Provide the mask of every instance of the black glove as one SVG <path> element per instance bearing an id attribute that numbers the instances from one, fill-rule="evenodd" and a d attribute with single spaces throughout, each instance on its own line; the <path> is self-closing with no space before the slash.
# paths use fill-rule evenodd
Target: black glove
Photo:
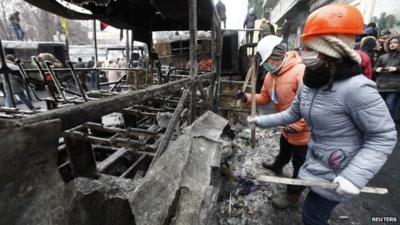
<path id="1" fill-rule="evenodd" d="M 287 124 L 284 128 L 284 130 L 288 133 L 293 133 L 297 132 L 297 131 L 288 125 Z"/>
<path id="2" fill-rule="evenodd" d="M 243 91 L 239 89 L 240 90 L 237 90 L 236 94 L 236 98 L 242 100 L 240 101 L 245 102 L 247 101 L 247 97 Z"/>

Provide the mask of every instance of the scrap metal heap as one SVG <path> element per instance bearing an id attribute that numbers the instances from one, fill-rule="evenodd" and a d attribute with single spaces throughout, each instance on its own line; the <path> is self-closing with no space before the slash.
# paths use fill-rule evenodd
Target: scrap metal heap
<path id="1" fill-rule="evenodd" d="M 104 1 L 87 0 L 83 1 L 65 1 L 90 10 L 91 14 L 79 13 L 68 8 L 59 1 L 26 1 L 34 5 L 68 19 L 98 19 L 118 28 L 131 30 L 135 40 L 145 42 L 151 48 L 151 31 L 190 30 L 190 69 L 172 69 L 163 74 L 160 69 L 147 71 L 142 69 L 126 68 L 126 75 L 114 84 L 108 83 L 103 85 L 115 85 L 106 93 L 95 93 L 83 91 L 76 76 L 74 67 L 68 62 L 69 70 L 76 84 L 76 89 L 67 90 L 57 78 L 56 71 L 48 61 L 43 66 L 36 61 L 36 65 L 46 87 L 54 91 L 49 98 L 37 100 L 45 101 L 48 111 L 29 114 L 17 109 L 8 109 L 8 113 L 0 119 L 0 128 L 2 155 L 0 159 L 0 224 L 13 224 L 18 225 L 41 224 L 64 225 L 68 224 L 103 225 L 147 224 L 151 225 L 180 224 L 216 224 L 215 208 L 221 185 L 219 166 L 226 152 L 223 132 L 227 130 L 227 120 L 209 110 L 217 111 L 218 102 L 221 49 L 220 23 L 211 1 L 160 1 L 156 0 Z M 209 71 L 197 71 L 196 29 L 211 31 L 210 53 L 213 64 Z M 130 84 L 131 91 L 115 95 L 112 90 L 123 80 Z M 1 71 L 7 80 L 10 72 L 3 53 Z M 28 71 L 19 66 L 20 72 L 24 78 Z M 118 125 L 110 121 L 110 117 L 115 117 Z M 47 83 L 46 75 L 50 75 L 51 81 Z"/>

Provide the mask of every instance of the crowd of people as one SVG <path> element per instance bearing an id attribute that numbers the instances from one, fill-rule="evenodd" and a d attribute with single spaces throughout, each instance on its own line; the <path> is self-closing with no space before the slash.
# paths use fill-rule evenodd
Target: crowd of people
<path id="1" fill-rule="evenodd" d="M 398 93 L 378 93 L 377 84 L 372 79 L 379 79 L 382 73 L 397 74 L 400 68 L 399 57 L 399 36 L 384 37 L 374 30 L 374 23 L 364 28 L 363 17 L 356 7 L 345 4 L 330 4 L 314 11 L 306 20 L 302 37 L 302 49 L 298 51 L 286 51 L 284 38 L 268 35 L 259 41 L 257 47 L 257 55 L 260 59 L 259 64 L 267 73 L 260 93 L 256 95 L 256 104 L 274 103 L 277 113 L 268 115 L 250 116 L 246 119 L 250 127 L 267 128 L 281 126 L 280 151 L 273 164 L 262 164 L 266 168 L 281 176 L 283 166 L 291 160 L 294 168 L 292 178 L 337 183 L 335 190 L 312 186 L 302 205 L 302 217 L 304 225 L 326 225 L 333 210 L 338 204 L 348 202 L 359 193 L 382 167 L 394 148 L 397 141 L 397 135 L 393 115 L 398 99 Z M 305 188 L 288 185 L 286 195 L 273 198 L 272 205 L 279 208 L 294 207 L 300 205 L 300 195 Z M 236 94 L 242 104 L 249 104 L 252 96 L 239 90 Z M 358 45 L 359 51 L 355 50 L 356 40 Z"/>

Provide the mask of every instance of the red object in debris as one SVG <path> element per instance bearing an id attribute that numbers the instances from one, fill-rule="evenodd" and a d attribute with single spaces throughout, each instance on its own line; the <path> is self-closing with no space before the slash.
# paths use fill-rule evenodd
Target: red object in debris
<path id="1" fill-rule="evenodd" d="M 102 31 L 108 27 L 110 25 L 106 22 L 101 21 L 100 26 L 100 30 Z"/>
<path id="2" fill-rule="evenodd" d="M 204 70 L 211 71 L 212 69 L 212 59 L 208 58 L 209 59 L 204 59 L 199 62 L 198 63 L 198 69 L 200 70 Z"/>

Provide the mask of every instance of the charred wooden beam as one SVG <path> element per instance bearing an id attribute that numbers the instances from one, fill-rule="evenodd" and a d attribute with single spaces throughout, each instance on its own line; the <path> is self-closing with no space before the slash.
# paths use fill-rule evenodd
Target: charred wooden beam
<path id="1" fill-rule="evenodd" d="M 92 149 L 90 140 L 86 137 L 83 133 L 69 130 L 70 131 L 65 131 L 63 135 L 65 144 L 67 148 L 67 151 L 72 170 L 75 177 L 86 177 L 90 178 L 97 177 L 98 173 L 95 158 Z"/>

